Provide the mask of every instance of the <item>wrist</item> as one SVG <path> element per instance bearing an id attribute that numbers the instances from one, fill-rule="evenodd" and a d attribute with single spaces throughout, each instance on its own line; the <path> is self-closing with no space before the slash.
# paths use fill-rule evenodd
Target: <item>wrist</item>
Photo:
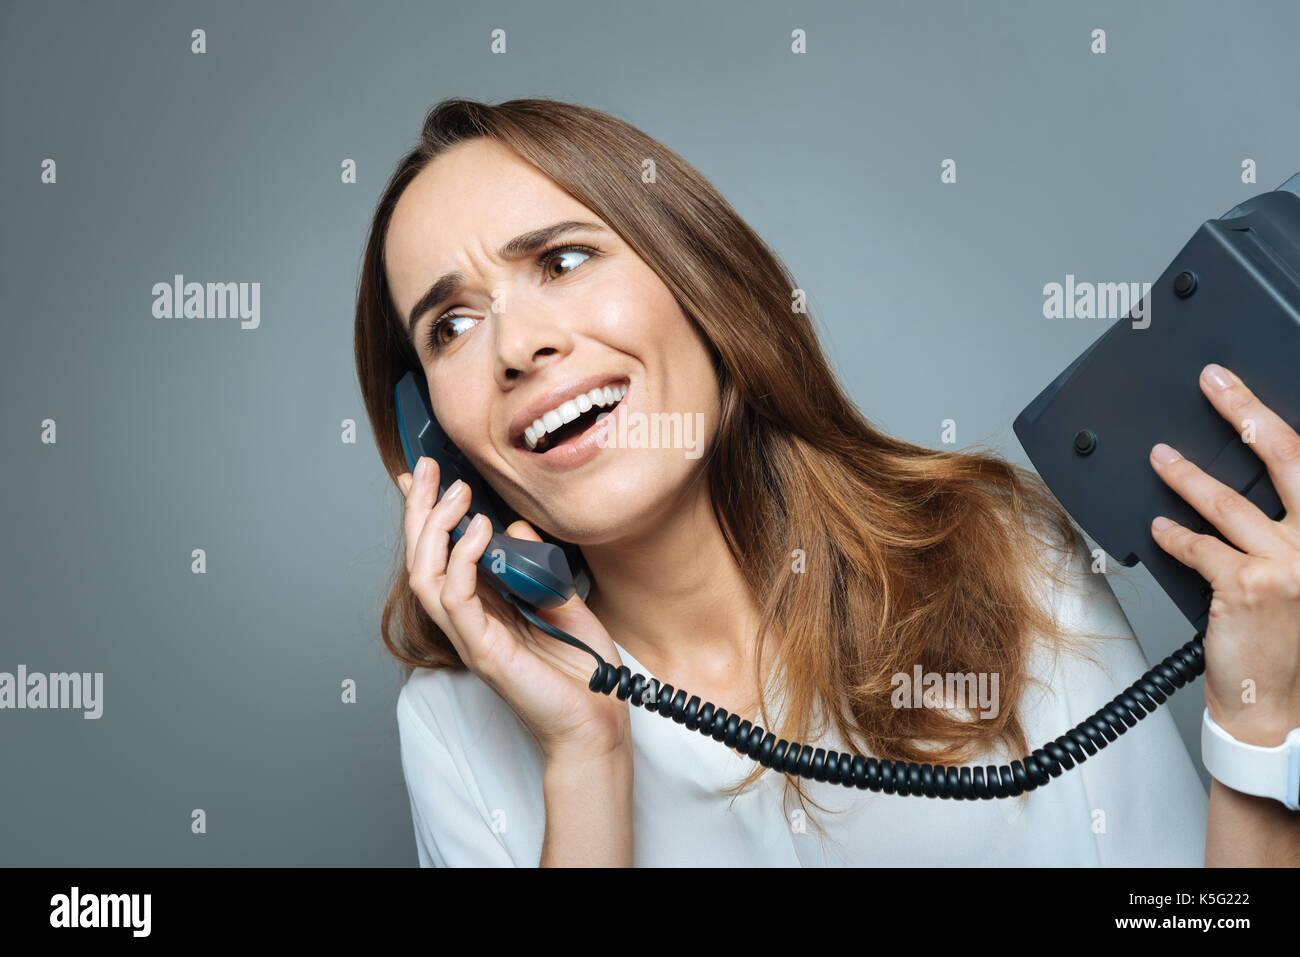
<path id="1" fill-rule="evenodd" d="M 553 764 L 562 767 L 598 766 L 604 763 L 625 761 L 630 763 L 632 754 L 632 739 L 630 725 L 630 715 L 624 713 L 614 723 L 588 723 L 579 728 L 577 733 L 561 738 L 551 738 L 541 743 L 542 752 L 548 767 Z"/>
<path id="2" fill-rule="evenodd" d="M 632 765 L 632 741 L 628 738 L 612 744 L 596 746 L 589 742 L 577 741 L 554 745 L 545 751 L 545 776 L 558 781 L 592 775 L 601 775 L 630 769 Z"/>
<path id="3" fill-rule="evenodd" d="M 594 755 L 584 750 L 554 752 L 548 756 L 543 775 L 543 798 L 545 806 L 546 827 L 540 866 L 631 866 L 633 862 L 633 765 L 631 749 L 629 745 Z"/>
<path id="4" fill-rule="evenodd" d="M 1291 730 L 1300 726 L 1300 718 L 1291 718 L 1249 709 L 1239 709 L 1230 712 L 1210 705 L 1207 700 L 1207 708 L 1213 721 L 1234 738 L 1242 743 L 1263 747 L 1274 747 L 1284 742 Z"/>
<path id="5" fill-rule="evenodd" d="M 1218 724 L 1207 706 L 1203 715 L 1201 741 L 1203 763 L 1213 778 L 1234 791 L 1277 800 L 1293 811 L 1300 810 L 1300 727 L 1290 730 L 1278 744 L 1254 744 L 1240 739 Z"/>

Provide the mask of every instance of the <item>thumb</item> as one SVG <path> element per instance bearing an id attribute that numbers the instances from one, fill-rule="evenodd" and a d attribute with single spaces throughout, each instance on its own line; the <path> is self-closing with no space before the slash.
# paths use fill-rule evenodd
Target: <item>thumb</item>
<path id="1" fill-rule="evenodd" d="M 539 542 L 543 540 L 526 521 L 520 519 L 513 522 L 507 527 L 506 532 L 509 536 L 530 541 Z"/>
<path id="2" fill-rule="evenodd" d="M 561 620 L 553 622 L 561 627 L 571 626 L 592 616 L 581 597 L 575 592 L 565 603 L 547 611 L 561 614 Z M 535 542 L 542 542 L 541 538 L 531 525 L 522 519 L 518 519 L 510 524 L 506 530 L 507 534 L 512 537 Z M 573 612 L 579 610 L 583 613 L 577 617 L 569 617 Z"/>
<path id="3" fill-rule="evenodd" d="M 563 605 L 538 612 L 545 620 L 583 640 L 605 660 L 620 668 L 623 662 L 611 637 L 576 591 Z M 541 542 L 541 538 L 526 521 L 520 519 L 511 523 L 506 530 L 508 535 L 525 540 Z"/>

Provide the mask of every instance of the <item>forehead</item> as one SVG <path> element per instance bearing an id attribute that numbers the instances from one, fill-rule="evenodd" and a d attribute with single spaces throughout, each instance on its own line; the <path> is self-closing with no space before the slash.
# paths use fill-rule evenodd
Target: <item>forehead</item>
<path id="1" fill-rule="evenodd" d="M 429 164 L 408 184 L 397 202 L 386 235 L 385 258 L 390 286 L 400 305 L 408 305 L 418 295 L 416 284 L 429 282 L 435 272 L 469 268 L 512 237 L 565 218 L 589 218 L 592 214 L 542 173 L 508 148 L 484 138 L 458 143 Z"/>

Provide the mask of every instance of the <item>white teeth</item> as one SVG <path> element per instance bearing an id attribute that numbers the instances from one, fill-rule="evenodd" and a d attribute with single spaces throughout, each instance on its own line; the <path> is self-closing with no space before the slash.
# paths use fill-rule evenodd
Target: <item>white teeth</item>
<path id="1" fill-rule="evenodd" d="M 628 386 L 623 386 L 596 388 L 562 403 L 556 408 L 545 413 L 524 430 L 525 446 L 532 451 L 544 435 L 555 431 L 595 407 L 609 406 L 621 400 L 626 394 Z"/>

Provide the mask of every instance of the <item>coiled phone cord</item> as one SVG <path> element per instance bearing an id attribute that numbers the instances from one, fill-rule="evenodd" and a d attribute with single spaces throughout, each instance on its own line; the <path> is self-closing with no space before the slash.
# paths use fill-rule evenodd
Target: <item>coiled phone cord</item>
<path id="1" fill-rule="evenodd" d="M 598 664 L 588 684 L 592 691 L 605 694 L 615 691 L 619 700 L 626 700 L 710 737 L 772 769 L 813 780 L 891 794 L 973 800 L 1016 796 L 1044 785 L 1102 749 L 1167 700 L 1171 695 L 1205 671 L 1203 631 L 1151 668 L 1102 708 L 1068 731 L 1012 764 L 963 767 L 880 760 L 777 740 L 775 735 L 687 692 L 607 662 L 585 643 L 543 620 L 523 602 L 506 595 L 524 617 L 543 632 L 591 654 Z"/>

